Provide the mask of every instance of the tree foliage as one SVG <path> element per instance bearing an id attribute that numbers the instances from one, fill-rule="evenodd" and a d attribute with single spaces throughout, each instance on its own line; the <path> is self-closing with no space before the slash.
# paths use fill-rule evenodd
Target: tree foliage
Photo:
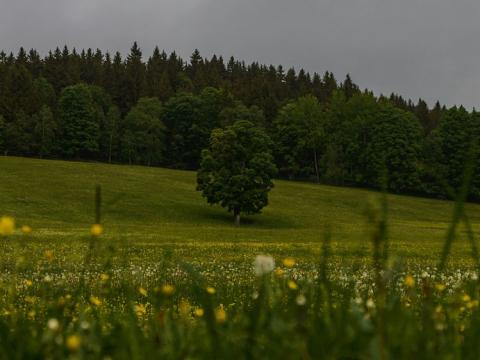
<path id="1" fill-rule="evenodd" d="M 271 141 L 263 131 L 247 120 L 240 120 L 224 129 L 215 129 L 211 134 L 209 147 L 202 151 L 201 165 L 197 177 L 198 189 L 210 204 L 219 204 L 234 214 L 238 224 L 241 213 L 252 214 L 259 213 L 268 203 L 268 193 L 273 187 L 272 177 L 276 174 L 276 169 L 271 152 Z"/>

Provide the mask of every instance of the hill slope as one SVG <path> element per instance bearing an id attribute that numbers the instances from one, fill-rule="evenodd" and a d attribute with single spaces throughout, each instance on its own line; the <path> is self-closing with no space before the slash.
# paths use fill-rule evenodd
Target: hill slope
<path id="1" fill-rule="evenodd" d="M 223 208 L 210 206 L 195 189 L 195 173 L 157 168 L 43 160 L 9 157 L 0 157 L 0 213 L 13 215 L 20 224 L 31 224 L 38 239 L 73 243 L 76 239 L 84 239 L 93 220 L 93 196 L 95 184 L 102 184 L 104 196 L 104 222 L 107 238 L 127 238 L 136 246 L 161 246 L 168 243 L 173 249 L 191 249 L 200 251 L 201 246 L 214 249 L 227 248 L 231 250 L 230 256 L 240 255 L 243 251 L 290 252 L 294 251 L 305 256 L 311 254 L 313 249 L 318 249 L 326 228 L 330 226 L 334 247 L 340 256 L 368 247 L 368 225 L 364 214 L 368 204 L 380 196 L 372 191 L 284 181 L 278 181 L 270 196 L 270 204 L 262 214 L 246 218 L 240 229 L 234 226 L 231 216 Z M 393 250 L 402 256 L 407 255 L 411 258 L 435 258 L 440 249 L 452 210 L 452 202 L 402 196 L 389 195 L 389 230 Z M 480 224 L 480 205 L 468 205 L 473 224 Z M 460 242 L 454 249 L 464 255 L 467 249 L 466 242 Z M 187 252 L 190 257 L 196 252 Z"/>

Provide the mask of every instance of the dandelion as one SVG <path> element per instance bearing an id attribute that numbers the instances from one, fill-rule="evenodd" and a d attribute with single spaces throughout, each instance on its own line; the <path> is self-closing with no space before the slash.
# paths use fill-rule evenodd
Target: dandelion
<path id="1" fill-rule="evenodd" d="M 435 285 L 435 289 L 439 292 L 443 292 L 446 288 L 447 287 L 443 284 L 439 283 Z"/>
<path id="2" fill-rule="evenodd" d="M 224 323 L 227 319 L 227 314 L 223 306 L 224 305 L 221 305 L 215 309 L 215 318 L 218 324 L 219 323 Z"/>
<path id="3" fill-rule="evenodd" d="M 256 275 L 259 276 L 265 275 L 270 273 L 274 270 L 275 266 L 275 262 L 273 258 L 269 256 L 261 255 L 257 255 L 254 262 L 254 270 Z"/>
<path id="4" fill-rule="evenodd" d="M 293 280 L 289 280 L 287 283 L 288 288 L 292 290 L 296 290 L 298 289 L 298 285 Z"/>
<path id="5" fill-rule="evenodd" d="M 166 284 L 162 286 L 161 291 L 163 295 L 168 296 L 172 296 L 175 291 L 175 287 L 169 284 Z"/>
<path id="6" fill-rule="evenodd" d="M 300 306 L 304 306 L 306 303 L 306 299 L 304 295 L 302 294 L 301 294 L 296 297 L 296 304 Z"/>
<path id="7" fill-rule="evenodd" d="M 47 250 L 44 252 L 44 256 L 47 261 L 52 261 L 54 258 L 54 254 L 52 250 Z"/>
<path id="8" fill-rule="evenodd" d="M 141 287 L 138 289 L 138 290 L 141 295 L 146 297 L 148 294 L 147 290 L 145 288 Z"/>
<path id="9" fill-rule="evenodd" d="M 100 276 L 100 280 L 103 282 L 105 282 L 109 280 L 110 278 L 110 276 L 108 274 L 104 273 L 103 272 Z"/>
<path id="10" fill-rule="evenodd" d="M 462 300 L 467 303 L 471 301 L 471 297 L 467 294 L 465 294 L 462 296 Z"/>
<path id="11" fill-rule="evenodd" d="M 92 295 L 89 300 L 92 305 L 97 306 L 97 307 L 102 305 L 102 300 L 97 297 Z"/>
<path id="12" fill-rule="evenodd" d="M 285 258 L 283 261 L 283 265 L 288 268 L 290 268 L 294 267 L 296 263 L 295 259 L 291 258 Z"/>
<path id="13" fill-rule="evenodd" d="M 134 310 L 137 316 L 138 317 L 142 317 L 146 314 L 147 310 L 145 305 L 140 303 L 138 303 L 134 306 Z"/>
<path id="14" fill-rule="evenodd" d="M 276 277 L 277 277 L 281 278 L 284 274 L 285 273 L 283 269 L 279 268 L 277 268 L 274 273 Z"/>
<path id="15" fill-rule="evenodd" d="M 75 352 L 79 349 L 81 342 L 81 340 L 79 336 L 77 335 L 71 335 L 67 337 L 66 343 L 67 349 L 71 352 Z"/>
<path id="16" fill-rule="evenodd" d="M 210 286 L 206 288 L 207 293 L 211 295 L 215 294 L 216 292 L 215 288 Z"/>
<path id="17" fill-rule="evenodd" d="M 203 317 L 204 313 L 204 310 L 201 308 L 196 308 L 194 311 L 194 315 L 197 317 Z"/>
<path id="18" fill-rule="evenodd" d="M 27 225 L 23 225 L 21 228 L 22 233 L 26 235 L 30 234 L 32 232 L 32 228 L 31 227 Z"/>
<path id="19" fill-rule="evenodd" d="M 33 285 L 33 282 L 31 280 L 27 279 L 25 280 L 24 281 L 25 286 L 29 287 Z"/>
<path id="20" fill-rule="evenodd" d="M 407 275 L 404 280 L 404 282 L 405 286 L 409 288 L 413 288 L 415 285 L 415 280 L 412 275 Z"/>
<path id="21" fill-rule="evenodd" d="M 7 216 L 2 216 L 0 219 L 0 235 L 11 235 L 15 230 L 15 220 L 13 217 Z"/>
<path id="22" fill-rule="evenodd" d="M 91 230 L 91 235 L 96 237 L 100 236 L 103 232 L 103 226 L 100 224 L 93 224 L 91 227 L 90 232 Z"/>
<path id="23" fill-rule="evenodd" d="M 59 322 L 56 318 L 52 318 L 48 320 L 47 325 L 48 329 L 50 329 L 52 331 L 57 331 L 59 328 Z"/>

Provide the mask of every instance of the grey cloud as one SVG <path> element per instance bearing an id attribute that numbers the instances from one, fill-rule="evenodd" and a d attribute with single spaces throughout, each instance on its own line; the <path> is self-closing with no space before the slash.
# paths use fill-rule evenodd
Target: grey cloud
<path id="1" fill-rule="evenodd" d="M 169 51 L 176 50 L 186 58 L 196 47 L 206 56 L 216 53 L 226 57 L 233 55 L 241 59 L 292 66 L 318 72 L 332 71 L 341 79 L 349 72 L 356 82 L 379 93 L 397 92 L 414 99 L 422 97 L 431 103 L 436 100 L 449 104 L 464 104 L 470 108 L 480 103 L 480 50 L 477 39 L 480 34 L 480 2 L 473 0 L 204 0 L 76 0 L 0 0 L 0 48 L 15 51 L 21 46 L 38 48 L 41 52 L 65 44 L 79 48 L 90 47 L 126 52 L 133 41 L 137 39 L 147 55 L 156 44 Z"/>

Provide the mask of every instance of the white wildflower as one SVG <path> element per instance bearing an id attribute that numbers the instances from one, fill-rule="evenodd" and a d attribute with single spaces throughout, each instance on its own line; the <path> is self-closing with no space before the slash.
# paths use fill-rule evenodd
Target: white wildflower
<path id="1" fill-rule="evenodd" d="M 48 320 L 47 324 L 48 328 L 52 331 L 54 331 L 58 330 L 59 326 L 59 322 L 56 318 L 52 318 Z"/>
<path id="2" fill-rule="evenodd" d="M 270 273 L 274 270 L 275 266 L 275 262 L 273 258 L 269 256 L 262 255 L 258 255 L 255 259 L 254 266 L 255 273 L 257 276 L 261 276 Z"/>

